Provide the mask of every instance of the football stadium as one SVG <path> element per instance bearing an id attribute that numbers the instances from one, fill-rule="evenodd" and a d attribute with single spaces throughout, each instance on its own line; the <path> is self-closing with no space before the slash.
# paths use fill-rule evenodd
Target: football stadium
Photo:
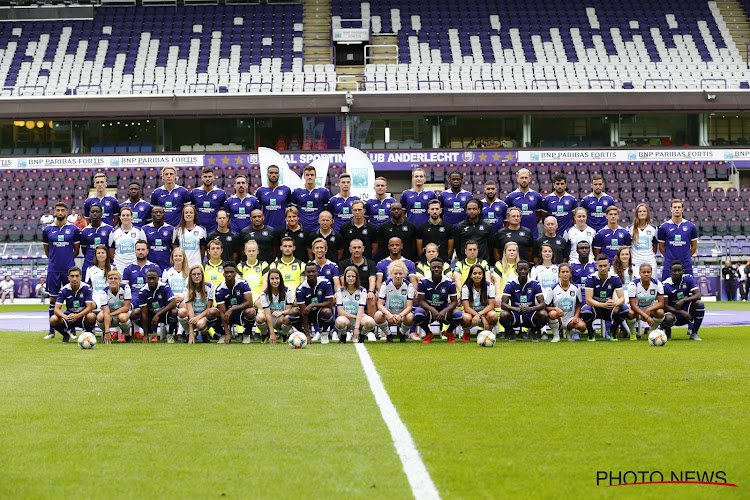
<path id="1" fill-rule="evenodd" d="M 750 440 L 745 429 L 750 381 L 750 0 L 624 1 L 211 0 L 12 0 L 0 2 L 0 385 L 1 498 L 746 498 L 750 480 Z"/>

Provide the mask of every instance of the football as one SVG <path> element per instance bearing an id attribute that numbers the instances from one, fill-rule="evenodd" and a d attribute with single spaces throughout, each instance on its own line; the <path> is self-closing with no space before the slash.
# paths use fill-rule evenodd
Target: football
<path id="1" fill-rule="evenodd" d="M 484 347 L 493 347 L 496 341 L 496 337 L 494 333 L 488 330 L 484 330 L 479 332 L 477 336 L 477 342 L 479 346 Z"/>
<path id="2" fill-rule="evenodd" d="M 657 329 L 650 332 L 648 336 L 648 341 L 650 345 L 655 346 L 663 346 L 667 341 L 667 337 L 665 332 L 661 329 Z"/>
<path id="3" fill-rule="evenodd" d="M 90 349 L 94 348 L 97 342 L 96 336 L 92 333 L 88 332 L 84 332 L 78 336 L 78 342 L 79 346 L 83 349 Z"/>
<path id="4" fill-rule="evenodd" d="M 300 349 L 305 347 L 307 343 L 307 338 L 303 333 L 299 332 L 293 332 L 289 337 L 288 341 L 290 346 L 295 349 Z"/>

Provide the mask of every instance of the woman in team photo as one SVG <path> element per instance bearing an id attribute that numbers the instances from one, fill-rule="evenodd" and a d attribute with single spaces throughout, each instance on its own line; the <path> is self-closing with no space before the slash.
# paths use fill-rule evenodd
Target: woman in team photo
<path id="1" fill-rule="evenodd" d="M 498 316 L 495 310 L 495 287 L 487 282 L 484 269 L 481 265 L 475 264 L 470 268 L 468 277 L 461 289 L 461 297 L 463 308 L 462 326 L 464 331 L 463 340 L 468 342 L 470 339 L 470 328 L 477 327 L 481 330 L 491 330 L 497 324 Z"/>
<path id="2" fill-rule="evenodd" d="M 364 313 L 367 299 L 367 290 L 360 283 L 359 272 L 355 266 L 350 266 L 345 269 L 343 278 L 344 284 L 336 293 L 337 317 L 335 321 L 335 325 L 339 338 L 339 342 L 344 343 L 353 338 L 354 342 L 363 342 L 365 335 L 375 329 L 374 319 Z"/>

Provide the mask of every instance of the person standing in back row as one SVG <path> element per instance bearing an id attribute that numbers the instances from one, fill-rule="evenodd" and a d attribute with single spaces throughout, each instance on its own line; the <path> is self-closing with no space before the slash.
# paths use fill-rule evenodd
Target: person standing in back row
<path id="1" fill-rule="evenodd" d="M 201 172 L 202 182 L 202 186 L 195 188 L 191 193 L 191 200 L 197 211 L 198 224 L 204 228 L 206 233 L 210 234 L 217 229 L 216 215 L 223 207 L 227 199 L 227 196 L 225 191 L 216 187 L 214 183 L 215 176 L 213 170 L 209 167 L 204 167 Z"/>
<path id="2" fill-rule="evenodd" d="M 267 175 L 268 187 L 259 187 L 255 194 L 261 204 L 264 215 L 264 219 L 266 224 L 278 232 L 285 226 L 285 212 L 290 203 L 292 194 L 291 189 L 287 186 L 283 184 L 279 184 L 280 176 L 280 170 L 278 166 L 274 165 L 270 165 L 267 170 Z"/>
<path id="3" fill-rule="evenodd" d="M 339 194 L 332 196 L 328 202 L 328 210 L 332 213 L 335 231 L 340 232 L 343 225 L 351 221 L 353 217 L 352 208 L 352 203 L 357 200 L 361 199 L 357 196 L 351 195 L 350 191 L 351 187 L 351 176 L 347 173 L 342 173 L 339 178 Z"/>
<path id="4" fill-rule="evenodd" d="M 531 233 L 533 241 L 538 237 L 538 230 L 537 226 L 540 219 L 543 206 L 543 198 L 539 193 L 530 188 L 531 177 L 529 169 L 522 168 L 517 174 L 518 188 L 507 196 L 505 201 L 508 207 L 516 207 L 520 209 L 522 214 L 520 226 L 527 228 Z M 527 258 L 523 254 L 522 258 Z"/>
<path id="5" fill-rule="evenodd" d="M 309 231 L 314 232 L 318 230 L 320 226 L 319 221 L 320 215 L 324 210 L 332 196 L 326 187 L 316 187 L 316 169 L 311 164 L 304 168 L 303 175 L 305 186 L 296 189 L 292 192 L 291 203 L 296 206 L 299 212 L 299 223 Z"/>
<path id="6" fill-rule="evenodd" d="M 261 209 L 260 203 L 256 197 L 249 194 L 248 189 L 248 181 L 246 175 L 237 175 L 235 178 L 235 195 L 228 198 L 224 205 L 224 210 L 230 215 L 230 230 L 239 235 L 244 228 L 248 227 L 251 223 L 251 213 L 257 209 Z"/>
<path id="7" fill-rule="evenodd" d="M 415 169 L 412 174 L 412 182 L 413 188 L 403 192 L 400 201 L 401 207 L 406 211 L 406 220 L 416 227 L 428 221 L 428 204 L 433 199 L 438 199 L 434 191 L 425 189 L 424 186 L 426 179 L 423 169 Z"/>
<path id="8" fill-rule="evenodd" d="M 89 212 L 92 205 L 96 204 L 100 206 L 102 210 L 102 214 L 101 221 L 113 227 L 119 225 L 119 218 L 120 206 L 116 198 L 108 195 L 106 190 L 107 186 L 107 176 L 103 173 L 96 173 L 94 179 L 95 195 L 87 199 L 84 204 L 84 216 L 90 224 Z"/>
<path id="9" fill-rule="evenodd" d="M 684 205 L 682 199 L 672 199 L 670 205 L 672 218 L 664 223 L 659 227 L 657 236 L 660 253 L 664 256 L 662 282 L 670 277 L 670 267 L 672 262 L 681 261 L 684 274 L 693 275 L 692 258 L 697 249 L 698 234 L 696 226 L 691 222 L 683 219 Z"/>
<path id="10" fill-rule="evenodd" d="M 390 219 L 390 206 L 397 200 L 387 196 L 387 180 L 383 177 L 377 177 L 374 184 L 375 196 L 366 201 L 366 214 L 370 222 L 377 228 L 379 227 Z"/>
<path id="11" fill-rule="evenodd" d="M 473 197 L 472 193 L 462 189 L 463 175 L 460 171 L 452 171 L 449 175 L 449 179 L 450 189 L 442 192 L 437 196 L 443 207 L 443 219 L 453 227 L 466 220 L 466 203 Z M 482 207 L 480 204 L 480 213 Z"/>
<path id="12" fill-rule="evenodd" d="M 162 170 L 161 174 L 164 184 L 160 187 L 155 189 L 152 193 L 150 201 L 152 207 L 159 206 L 163 207 L 165 211 L 165 215 L 164 222 L 175 227 L 180 223 L 184 206 L 192 202 L 192 198 L 190 192 L 182 186 L 176 184 L 176 168 L 172 166 L 165 166 Z"/>
<path id="13" fill-rule="evenodd" d="M 592 193 L 584 197 L 578 206 L 587 210 L 587 221 L 589 226 L 597 232 L 607 225 L 606 212 L 609 206 L 615 205 L 614 199 L 603 191 L 604 187 L 604 181 L 601 174 L 596 173 L 591 176 Z"/>

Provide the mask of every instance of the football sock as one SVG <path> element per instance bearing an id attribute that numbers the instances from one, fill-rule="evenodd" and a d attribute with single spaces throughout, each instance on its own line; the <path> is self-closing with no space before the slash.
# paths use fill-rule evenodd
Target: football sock
<path id="1" fill-rule="evenodd" d="M 388 335 L 389 333 L 389 324 L 387 321 L 377 325 L 377 327 L 383 335 Z"/>
<path id="2" fill-rule="evenodd" d="M 187 334 L 190 332 L 189 319 L 188 317 L 183 317 L 185 318 L 180 317 L 179 319 L 179 323 L 182 327 L 183 331 Z"/>
<path id="3" fill-rule="evenodd" d="M 55 303 L 51 300 L 50 301 L 48 311 L 50 319 L 54 314 Z M 52 334 L 58 329 L 54 328 L 50 325 L 49 329 L 49 333 Z"/>
<path id="4" fill-rule="evenodd" d="M 124 336 L 129 336 L 130 334 L 130 325 L 129 321 L 125 321 L 127 322 L 119 323 L 119 326 Z"/>
<path id="5" fill-rule="evenodd" d="M 549 323 L 549 325 L 550 329 L 553 335 L 553 340 L 555 339 L 559 339 L 560 331 L 560 326 L 558 320 L 554 320 Z"/>
<path id="6" fill-rule="evenodd" d="M 404 336 L 408 335 L 409 331 L 410 333 L 410 326 L 406 326 L 402 324 L 399 328 L 400 334 Z"/>
<path id="7" fill-rule="evenodd" d="M 703 304 L 697 307 L 693 316 L 693 319 L 691 331 L 692 334 L 697 334 L 697 333 L 701 326 L 704 318 L 705 312 L 705 308 Z"/>

